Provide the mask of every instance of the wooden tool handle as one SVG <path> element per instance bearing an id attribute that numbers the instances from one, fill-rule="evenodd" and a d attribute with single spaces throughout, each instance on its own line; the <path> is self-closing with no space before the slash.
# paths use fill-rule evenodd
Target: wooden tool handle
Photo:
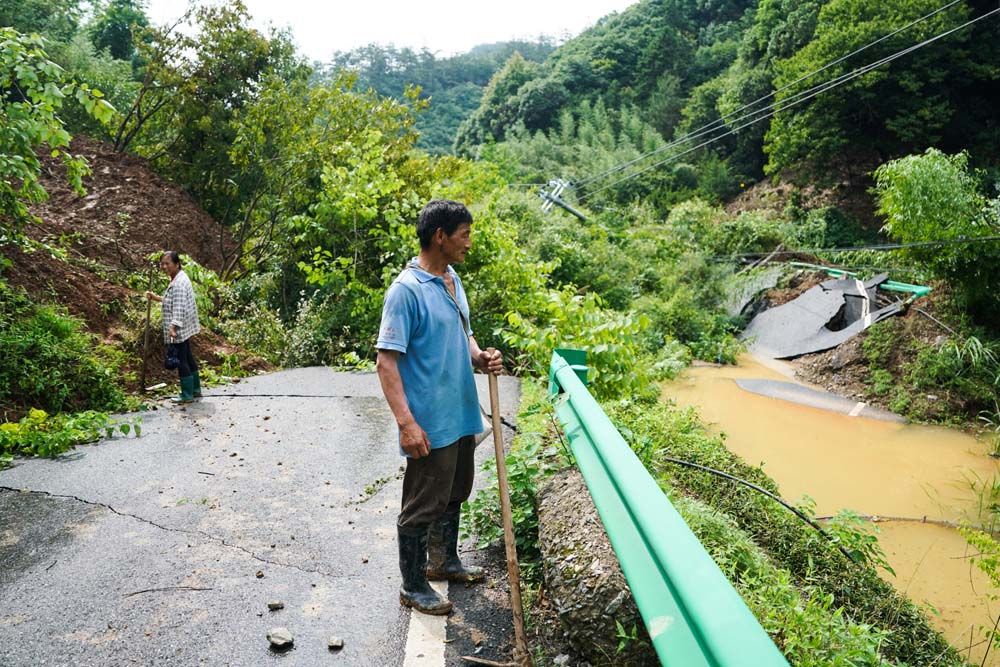
<path id="1" fill-rule="evenodd" d="M 502 433 L 502 428 L 499 401 L 497 376 L 491 372 L 488 376 L 491 408 L 493 437 L 495 449 L 499 494 L 500 498 L 508 572 L 510 583 L 510 592 L 515 634 L 515 662 L 523 666 L 531 666 L 530 656 L 528 652 L 524 630 L 523 610 L 515 538 L 513 526 Z"/>

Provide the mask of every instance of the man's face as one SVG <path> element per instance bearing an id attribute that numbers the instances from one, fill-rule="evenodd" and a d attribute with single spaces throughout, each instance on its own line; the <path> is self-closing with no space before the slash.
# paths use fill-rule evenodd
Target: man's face
<path id="1" fill-rule="evenodd" d="M 467 223 L 463 223 L 450 235 L 446 235 L 441 230 L 441 237 L 442 241 L 441 250 L 449 264 L 463 263 L 472 245 L 471 229 L 471 225 Z"/>
<path id="2" fill-rule="evenodd" d="M 177 273 L 177 265 L 173 263 L 168 255 L 162 255 L 160 262 L 160 268 L 168 275 L 172 277 Z"/>

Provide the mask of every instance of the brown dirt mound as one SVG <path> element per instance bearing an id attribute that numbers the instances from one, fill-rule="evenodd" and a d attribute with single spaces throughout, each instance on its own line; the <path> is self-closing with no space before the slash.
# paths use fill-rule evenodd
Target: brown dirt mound
<path id="1" fill-rule="evenodd" d="M 155 264 L 145 258 L 154 253 L 168 248 L 188 255 L 203 266 L 218 271 L 235 247 L 232 237 L 183 190 L 156 174 L 142 157 L 116 153 L 109 144 L 78 135 L 71 143 L 71 151 L 87 159 L 93 174 L 83 179 L 87 193 L 81 197 L 67 185 L 64 168 L 58 161 L 44 155 L 41 182 L 49 194 L 49 200 L 31 209 L 42 221 L 28 226 L 27 235 L 65 253 L 64 259 L 43 251 L 28 253 L 8 246 L 3 252 L 13 265 L 3 276 L 13 286 L 22 288 L 37 301 L 59 304 L 84 321 L 88 329 L 104 340 L 125 350 L 131 359 L 124 372 L 139 374 L 142 345 L 142 317 L 136 322 L 135 312 L 145 313 L 143 289 L 131 289 L 125 279 L 132 274 L 144 275 Z M 223 355 L 239 354 L 248 356 L 216 333 L 204 330 L 193 342 L 195 357 L 211 365 L 221 363 Z M 149 384 L 177 377 L 163 369 L 164 350 L 160 331 L 150 331 L 148 352 Z M 247 358 L 245 371 L 270 368 L 263 360 Z"/>
<path id="2" fill-rule="evenodd" d="M 234 244 L 229 234 L 181 189 L 155 174 L 143 158 L 114 152 L 109 144 L 84 137 L 75 137 L 70 151 L 87 159 L 93 173 L 84 179 L 87 195 L 80 197 L 68 186 L 62 164 L 44 155 L 41 182 L 49 194 L 49 200 L 31 209 L 42 221 L 27 227 L 29 237 L 65 251 L 65 261 L 43 251 L 26 253 L 13 249 L 4 249 L 14 266 L 4 274 L 11 284 L 22 288 L 39 300 L 63 304 L 71 313 L 84 319 L 91 330 L 105 336 L 117 325 L 125 298 L 142 294 L 121 286 L 127 273 L 146 271 L 152 263 L 144 259 L 158 250 L 171 249 L 190 255 L 200 264 L 218 271 L 222 267 L 224 253 L 232 252 Z"/>
<path id="3" fill-rule="evenodd" d="M 158 250 L 171 249 L 190 255 L 200 264 L 217 271 L 222 268 L 224 253 L 232 252 L 233 242 L 227 233 L 183 190 L 157 175 L 142 158 L 133 155 L 117 153 L 106 143 L 79 136 L 72 140 L 71 151 L 86 158 L 93 173 L 83 181 L 88 194 L 81 198 L 66 183 L 64 170 L 58 161 L 45 156 L 42 183 L 50 195 L 48 202 L 33 208 L 43 222 L 31 231 L 32 236 L 52 242 L 61 238 L 71 242 L 72 251 L 106 266 L 128 270 L 140 269 L 145 266 L 143 258 Z"/>
<path id="4" fill-rule="evenodd" d="M 730 215 L 753 210 L 766 210 L 783 211 L 796 192 L 801 206 L 806 209 L 836 207 L 855 219 L 866 228 L 875 229 L 881 226 L 876 216 L 874 202 L 870 192 L 873 182 L 870 174 L 880 163 L 877 155 L 862 154 L 843 158 L 835 164 L 826 166 L 823 175 L 827 182 L 822 184 L 811 174 L 788 171 L 782 173 L 777 184 L 766 178 L 746 189 L 724 207 Z"/>

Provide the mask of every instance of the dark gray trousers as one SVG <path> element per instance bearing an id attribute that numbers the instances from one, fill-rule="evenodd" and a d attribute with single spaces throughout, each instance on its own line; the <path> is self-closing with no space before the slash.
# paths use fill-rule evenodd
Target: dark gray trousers
<path id="1" fill-rule="evenodd" d="M 473 484 L 475 467 L 474 454 L 476 445 L 474 436 L 464 436 L 449 446 L 431 450 L 430 455 L 418 459 L 408 458 L 403 483 L 401 510 L 397 522 L 398 529 L 407 534 L 418 534 L 426 530 L 430 524 L 446 512 L 458 511 L 462 503 L 470 496 Z"/>

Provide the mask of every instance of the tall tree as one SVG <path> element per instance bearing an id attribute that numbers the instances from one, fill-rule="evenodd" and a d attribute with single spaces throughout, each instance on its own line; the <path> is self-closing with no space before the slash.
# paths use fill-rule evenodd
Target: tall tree
<path id="1" fill-rule="evenodd" d="M 94 10 L 94 18 L 88 26 L 92 42 L 97 50 L 107 49 L 111 56 L 120 60 L 131 60 L 135 54 L 134 40 L 136 33 L 149 26 L 149 22 L 145 12 L 145 0 L 111 0 L 106 4 L 98 4 Z"/>
<path id="2" fill-rule="evenodd" d="M 37 33 L 51 39 L 65 42 L 70 40 L 78 28 L 83 13 L 81 0 L 0 0 L 0 26 L 11 27 L 22 33 L 28 34 Z"/>
<path id="3" fill-rule="evenodd" d="M 0 245 L 19 240 L 24 226 L 33 219 L 28 205 L 46 200 L 47 194 L 38 179 L 41 167 L 37 152 L 42 149 L 63 160 L 71 186 L 82 194 L 82 178 L 87 172 L 86 161 L 68 153 L 70 137 L 57 113 L 68 99 L 81 104 L 87 112 L 103 120 L 109 120 L 114 110 L 101 97 L 100 92 L 70 81 L 61 68 L 50 60 L 44 49 L 44 40 L 36 35 L 24 35 L 9 27 L 0 29 Z"/>

